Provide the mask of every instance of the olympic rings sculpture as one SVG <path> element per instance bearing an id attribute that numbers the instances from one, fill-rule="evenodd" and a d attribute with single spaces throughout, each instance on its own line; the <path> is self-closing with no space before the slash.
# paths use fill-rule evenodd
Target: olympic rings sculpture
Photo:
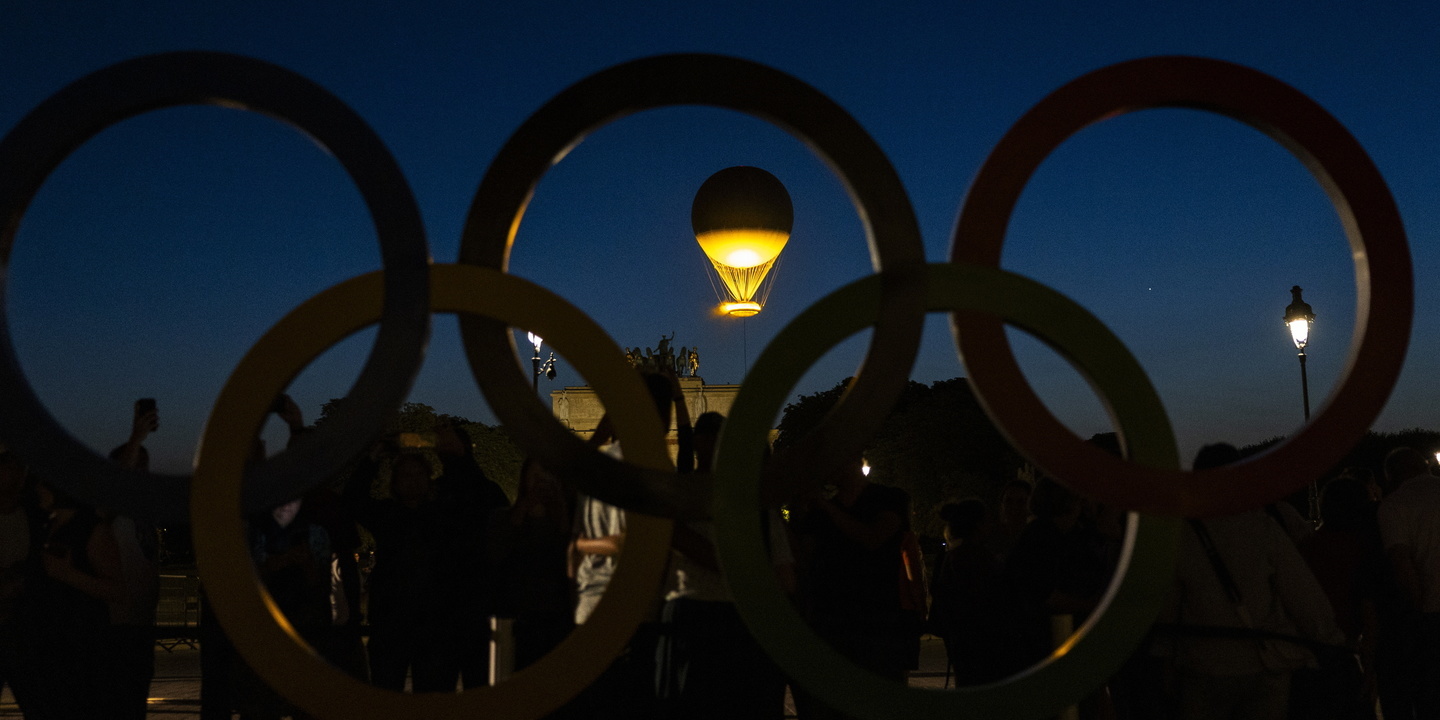
<path id="1" fill-rule="evenodd" d="M 79 80 L 42 103 L 0 142 L 0 263 L 5 263 L 25 209 L 45 179 L 71 151 L 109 125 L 148 110 L 188 103 L 235 106 L 272 115 L 308 133 L 334 154 L 357 184 L 377 227 L 385 270 L 341 283 L 304 303 L 268 332 L 244 358 L 216 400 L 197 457 L 194 479 L 126 474 L 68 435 L 42 405 L 20 369 L 0 312 L 0 438 L 59 487 L 86 501 L 141 518 L 194 521 L 196 553 L 217 615 L 251 665 L 288 698 L 320 718 L 368 718 L 400 715 L 540 717 L 591 682 L 623 646 L 658 588 L 673 519 L 715 516 L 719 555 L 743 619 L 778 664 L 815 695 L 862 718 L 937 717 L 959 713 L 1036 719 L 1074 702 L 1115 670 L 1153 619 L 1169 581 L 1181 516 L 1233 512 L 1279 498 L 1334 465 L 1375 419 L 1395 384 L 1409 339 L 1414 286 L 1403 225 L 1383 179 L 1354 138 L 1310 98 L 1272 78 L 1240 66 L 1200 58 L 1160 57 L 1122 63 L 1083 76 L 1051 94 L 1013 126 L 981 168 L 956 225 L 950 264 L 926 265 L 913 210 L 892 166 L 863 128 L 830 99 L 797 79 L 758 64 L 719 56 L 679 55 L 636 60 L 588 77 L 549 101 L 517 130 L 486 173 L 468 213 L 458 265 L 431 265 L 413 196 L 392 157 L 362 119 L 322 88 L 282 68 L 236 55 L 167 53 L 120 63 Z M 1342 384 L 1311 426 L 1265 455 L 1221 471 L 1181 472 L 1167 417 L 1142 369 L 1100 321 L 1046 287 L 997 269 L 1008 215 L 1033 170 L 1054 147 L 1083 126 L 1132 110 L 1175 105 L 1224 113 L 1269 133 L 1305 162 L 1332 198 L 1352 244 L 1359 293 L 1355 336 Z M 458 312 L 472 373 L 493 408 L 525 452 L 543 455 L 583 491 L 634 512 L 625 558 L 595 616 L 542 661 L 496 687 L 452 695 L 402 695 L 361 685 L 321 661 L 275 609 L 243 549 L 241 515 L 309 490 L 358 450 L 404 400 L 421 361 L 432 312 Z M 782 598 L 764 559 L 753 507 L 796 490 L 868 439 L 906 383 L 928 311 L 948 311 L 977 396 L 1018 450 L 1062 482 L 1131 513 L 1123 562 L 1098 612 L 1043 664 L 997 685 L 945 693 L 912 691 L 869 675 L 829 651 Z M 833 292 L 796 318 L 763 353 L 740 390 L 718 446 L 713 489 L 680 490 L 660 442 L 661 429 L 614 342 L 579 311 L 545 290 L 505 273 L 509 250 L 533 189 L 549 165 L 591 131 L 626 114 L 677 103 L 737 109 L 780 125 L 811 146 L 839 175 L 860 211 L 878 273 Z M 311 359 L 345 336 L 374 321 L 381 324 L 375 347 L 334 424 L 254 471 L 241 471 L 249 440 L 258 432 L 268 404 Z M 509 326 L 541 330 L 591 381 L 628 441 L 623 463 L 584 448 L 535 398 L 518 360 Z M 1071 360 L 1099 391 L 1127 448 L 1127 460 L 1109 458 L 1083 444 L 1049 414 L 1020 375 L 1000 327 L 1018 324 Z M 801 446 L 762 467 L 764 429 L 803 371 L 831 345 L 867 325 L 876 328 L 866 359 L 839 405 Z"/>

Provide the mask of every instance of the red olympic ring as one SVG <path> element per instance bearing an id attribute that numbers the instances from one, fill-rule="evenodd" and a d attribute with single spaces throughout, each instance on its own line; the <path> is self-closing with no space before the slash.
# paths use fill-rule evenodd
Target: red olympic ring
<path id="1" fill-rule="evenodd" d="M 998 267 L 1007 224 L 1017 199 L 1036 167 L 1066 138 L 1090 124 L 1134 110 L 1161 107 L 1183 107 L 1213 111 L 1244 122 L 1280 142 L 1306 165 L 1328 194 L 1345 228 L 1356 266 L 1357 317 L 1350 355 L 1339 387 L 1311 423 L 1298 434 L 1265 453 L 1235 465 L 1195 473 L 1151 468 L 1119 460 L 1081 441 L 1050 413 L 1023 377 L 998 318 L 970 311 L 951 315 L 956 341 L 980 401 L 1012 443 L 1042 468 L 1084 494 L 1130 510 L 1172 515 L 1203 516 L 1233 513 L 1274 501 L 1327 472 L 1362 437 L 1389 397 L 1406 355 L 1413 311 L 1413 277 L 1405 233 L 1396 205 L 1381 175 L 1354 137 L 1333 117 L 1303 93 L 1263 73 L 1226 62 L 1190 57 L 1157 57 L 1122 63 L 1084 75 L 1055 91 L 1024 115 L 1005 135 L 980 170 L 963 204 L 950 255 L 951 261 Z"/>

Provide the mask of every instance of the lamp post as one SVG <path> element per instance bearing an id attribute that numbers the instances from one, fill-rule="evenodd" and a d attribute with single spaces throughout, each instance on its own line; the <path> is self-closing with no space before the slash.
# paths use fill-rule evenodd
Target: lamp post
<path id="1" fill-rule="evenodd" d="M 1302 300 L 1302 288 L 1298 285 L 1291 287 L 1292 303 L 1286 308 L 1284 322 L 1289 327 L 1293 341 L 1297 347 L 1301 378 L 1304 419 L 1308 422 L 1310 411 L 1308 395 L 1308 380 L 1306 370 L 1306 349 L 1313 324 L 1314 316 L 1311 306 Z M 1316 481 L 1312 481 L 1308 489 L 1309 520 L 1313 526 L 1318 528 L 1320 523 L 1318 489 Z"/>
<path id="2" fill-rule="evenodd" d="M 555 376 L 555 358 L 552 351 L 549 358 L 542 364 L 540 352 L 543 341 L 541 337 L 531 332 L 527 332 L 527 336 L 534 349 L 532 355 L 533 385 L 534 391 L 538 393 L 538 380 L 542 373 L 552 380 Z"/>
<path id="3" fill-rule="evenodd" d="M 1314 316 L 1311 306 L 1302 299 L 1302 288 L 1296 284 L 1291 290 L 1293 301 L 1286 309 L 1284 320 L 1291 332 L 1292 338 L 1298 350 L 1298 357 L 1301 371 L 1304 417 L 1307 422 L 1309 418 L 1308 382 L 1306 372 L 1306 356 L 1305 349 L 1308 344 L 1310 330 L 1313 325 Z"/>
<path id="4" fill-rule="evenodd" d="M 540 364 L 541 360 L 540 351 L 542 343 L 542 338 L 532 332 L 528 332 L 527 336 L 533 347 L 532 362 L 532 378 L 534 391 L 538 393 L 538 381 L 540 374 Z"/>

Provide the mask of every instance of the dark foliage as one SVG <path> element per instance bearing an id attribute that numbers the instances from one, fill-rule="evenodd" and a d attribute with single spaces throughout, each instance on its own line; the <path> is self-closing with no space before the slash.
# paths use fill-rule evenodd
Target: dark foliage
<path id="1" fill-rule="evenodd" d="M 1357 467 L 1369 469 L 1378 478 L 1383 476 L 1383 462 L 1386 455 L 1396 447 L 1409 446 L 1429 456 L 1440 449 L 1440 431 L 1412 428 L 1393 432 L 1379 432 L 1369 431 L 1350 451 L 1344 459 L 1318 480 L 1321 488 L 1330 480 L 1340 475 L 1346 468 Z M 1287 439 L 1281 436 L 1240 448 L 1241 455 L 1246 457 L 1263 452 Z M 1303 512 L 1307 509 L 1307 486 L 1303 486 L 1285 499 Z"/>
<path id="2" fill-rule="evenodd" d="M 438 421 L 447 420 L 466 431 L 472 442 L 472 451 L 477 462 L 488 478 L 498 484 L 513 501 L 516 494 L 522 455 L 501 426 L 492 426 L 462 417 L 437 412 L 431 407 L 422 403 L 405 403 L 388 426 L 385 434 L 391 436 L 407 433 L 415 434 L 422 445 L 415 450 L 427 455 L 437 468 L 440 464 L 433 451 L 434 427 Z M 340 400 L 333 399 L 323 405 L 321 415 L 315 423 L 318 427 L 334 412 Z M 383 472 L 382 482 L 387 481 L 389 472 Z"/>
<path id="3" fill-rule="evenodd" d="M 911 381 L 876 436 L 869 443 L 864 455 L 872 468 L 871 481 L 904 489 L 911 495 L 914 528 L 921 534 L 939 535 L 940 529 L 936 513 L 945 502 L 971 496 L 979 497 L 992 505 L 1002 483 L 1013 478 L 1024 463 L 985 415 L 964 377 L 934 382 L 929 386 Z M 775 445 L 778 450 L 792 445 L 817 425 L 842 396 L 852 378 L 848 378 L 829 390 L 802 396 L 785 408 Z"/>

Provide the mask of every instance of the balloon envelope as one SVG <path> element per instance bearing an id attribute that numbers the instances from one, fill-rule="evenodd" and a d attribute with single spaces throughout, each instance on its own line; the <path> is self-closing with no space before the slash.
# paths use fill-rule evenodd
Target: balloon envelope
<path id="1" fill-rule="evenodd" d="M 749 316 L 760 312 L 767 289 L 766 279 L 788 240 L 793 220 L 793 207 L 788 193 L 778 179 L 760 168 L 740 166 L 723 169 L 705 181 L 697 192 L 692 208 L 692 225 L 698 242 L 711 262 L 728 298 L 722 298 L 721 312 L 739 316 Z"/>

